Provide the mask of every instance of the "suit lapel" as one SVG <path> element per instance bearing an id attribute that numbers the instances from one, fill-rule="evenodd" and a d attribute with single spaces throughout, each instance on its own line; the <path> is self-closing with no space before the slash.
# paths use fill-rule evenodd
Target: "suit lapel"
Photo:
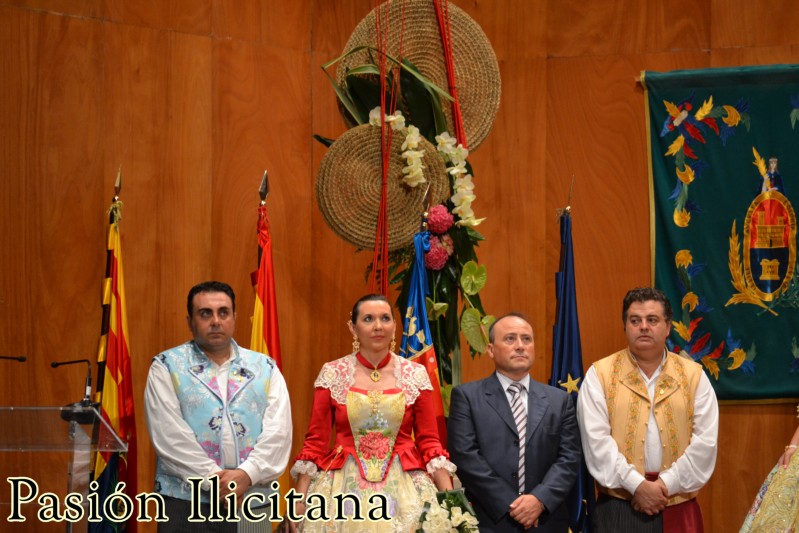
<path id="1" fill-rule="evenodd" d="M 484 381 L 484 393 L 488 404 L 504 422 L 514 434 L 518 435 L 516 424 L 511 411 L 507 397 L 496 374 L 492 374 L 489 378 Z"/>
<path id="2" fill-rule="evenodd" d="M 549 402 L 542 386 L 540 385 L 531 378 L 529 382 L 528 400 L 527 437 L 527 444 L 529 445 L 530 440 L 529 436 L 532 435 L 540 424 L 549 406 Z"/>

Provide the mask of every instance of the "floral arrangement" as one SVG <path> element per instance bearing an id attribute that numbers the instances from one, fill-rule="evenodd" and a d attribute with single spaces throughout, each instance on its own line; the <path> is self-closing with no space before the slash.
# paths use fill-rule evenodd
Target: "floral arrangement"
<path id="1" fill-rule="evenodd" d="M 462 489 L 442 492 L 437 493 L 438 506 L 427 503 L 421 516 L 421 527 L 417 529 L 415 533 L 430 533 L 453 532 L 461 533 L 478 532 L 478 521 L 474 515 L 474 511 L 466 498 Z"/>
<path id="2" fill-rule="evenodd" d="M 396 111 L 381 118 L 394 132 L 405 135 L 401 149 L 405 165 L 400 178 L 406 187 L 417 187 L 426 182 L 421 151 L 417 149 L 422 136 L 434 144 L 447 167 L 451 193 L 447 201 L 431 208 L 428 215 L 430 249 L 425 255 L 425 266 L 428 271 L 429 295 L 427 309 L 446 407 L 451 386 L 461 383 L 461 334 L 466 339 L 471 355 L 485 352 L 488 342 L 487 331 L 494 317 L 485 313 L 479 295 L 487 280 L 487 269 L 477 263 L 476 247 L 484 238 L 475 228 L 485 219 L 476 217 L 472 206 L 476 199 L 472 168 L 468 161 L 469 151 L 447 131 L 447 124 L 442 108 L 442 101 L 449 102 L 453 97 L 430 81 L 407 59 L 399 61 L 387 55 L 387 60 L 398 68 L 387 69 L 385 84 L 387 92 L 386 101 L 396 101 Z M 374 63 L 350 68 L 341 87 L 329 76 L 348 121 L 354 124 L 368 123 L 377 127 L 381 126 L 380 95 L 380 71 Z M 398 309 L 405 310 L 414 255 L 413 246 L 390 253 L 389 283 L 399 287 Z M 325 70 L 345 57 L 364 48 L 359 47 L 324 65 Z M 334 141 L 315 135 L 317 140 L 329 146 Z M 400 91 L 396 99 L 391 98 L 393 89 Z"/>

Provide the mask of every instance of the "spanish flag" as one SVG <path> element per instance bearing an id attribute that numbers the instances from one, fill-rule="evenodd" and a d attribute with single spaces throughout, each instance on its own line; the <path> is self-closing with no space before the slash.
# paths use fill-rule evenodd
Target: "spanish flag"
<path id="1" fill-rule="evenodd" d="M 278 367 L 282 371 L 282 363 L 279 334 L 272 256 L 272 243 L 269 231 L 269 223 L 266 205 L 261 205 L 258 212 L 259 216 L 257 228 L 259 252 L 259 269 L 251 275 L 256 292 L 256 296 L 252 321 L 251 349 L 258 352 L 268 354 L 275 360 Z"/>
<path id="2" fill-rule="evenodd" d="M 125 483 L 124 492 L 133 500 L 137 493 L 137 448 L 129 346 L 123 268 L 119 227 L 121 216 L 122 203 L 116 195 L 111 206 L 108 233 L 106 271 L 102 289 L 103 318 L 97 358 L 98 374 L 95 401 L 100 404 L 101 415 L 122 441 L 128 443 L 127 453 L 111 452 L 97 452 L 92 478 L 97 482 L 97 490 L 101 510 L 106 497 L 115 491 L 117 483 Z M 116 523 L 104 517 L 103 523 L 89 523 L 90 533 L 129 531 L 136 532 L 135 512 L 127 523 Z M 118 195 L 119 177 L 116 188 Z"/>
<path id="3" fill-rule="evenodd" d="M 269 223 L 266 205 L 262 202 L 259 207 L 257 228 L 259 252 L 259 267 L 257 271 L 252 273 L 252 280 L 255 287 L 256 296 L 252 320 L 252 330 L 250 346 L 251 350 L 269 355 L 275 360 L 278 369 L 282 372 L 282 363 L 280 343 L 272 255 L 272 243 L 269 231 Z M 279 512 L 282 517 L 286 514 L 285 504 L 282 496 L 288 491 L 290 484 L 290 476 L 288 470 L 277 479 L 280 485 Z"/>

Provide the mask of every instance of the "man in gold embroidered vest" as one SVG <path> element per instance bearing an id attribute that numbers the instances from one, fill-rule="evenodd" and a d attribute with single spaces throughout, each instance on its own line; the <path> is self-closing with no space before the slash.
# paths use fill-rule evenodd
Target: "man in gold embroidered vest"
<path id="1" fill-rule="evenodd" d="M 587 372 L 578 397 L 578 416 L 586 464 L 597 483 L 600 494 L 594 519 L 597 532 L 703 532 L 701 512 L 695 498 L 699 489 L 706 484 L 713 472 L 717 453 L 718 407 L 714 391 L 701 366 L 690 359 L 666 350 L 666 341 L 671 329 L 672 309 L 663 291 L 651 288 L 637 288 L 628 292 L 624 299 L 622 314 L 628 347 L 596 362 Z"/>

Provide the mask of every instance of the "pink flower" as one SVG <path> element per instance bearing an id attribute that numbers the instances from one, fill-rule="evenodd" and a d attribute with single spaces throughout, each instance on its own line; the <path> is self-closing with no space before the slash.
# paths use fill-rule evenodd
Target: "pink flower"
<path id="1" fill-rule="evenodd" d="M 446 206 L 442 204 L 438 204 L 430 209 L 428 217 L 428 228 L 432 233 L 440 235 L 446 233 L 453 224 L 454 220 L 453 215 L 447 210 Z"/>
<path id="2" fill-rule="evenodd" d="M 430 236 L 430 250 L 425 255 L 425 264 L 426 268 L 437 271 L 443 269 L 449 257 L 446 248 L 442 245 L 440 239 L 434 236 Z"/>
<path id="3" fill-rule="evenodd" d="M 359 446 L 362 457 L 367 460 L 373 457 L 380 459 L 385 458 L 389 450 L 388 438 L 377 432 L 370 432 L 359 439 Z"/>

